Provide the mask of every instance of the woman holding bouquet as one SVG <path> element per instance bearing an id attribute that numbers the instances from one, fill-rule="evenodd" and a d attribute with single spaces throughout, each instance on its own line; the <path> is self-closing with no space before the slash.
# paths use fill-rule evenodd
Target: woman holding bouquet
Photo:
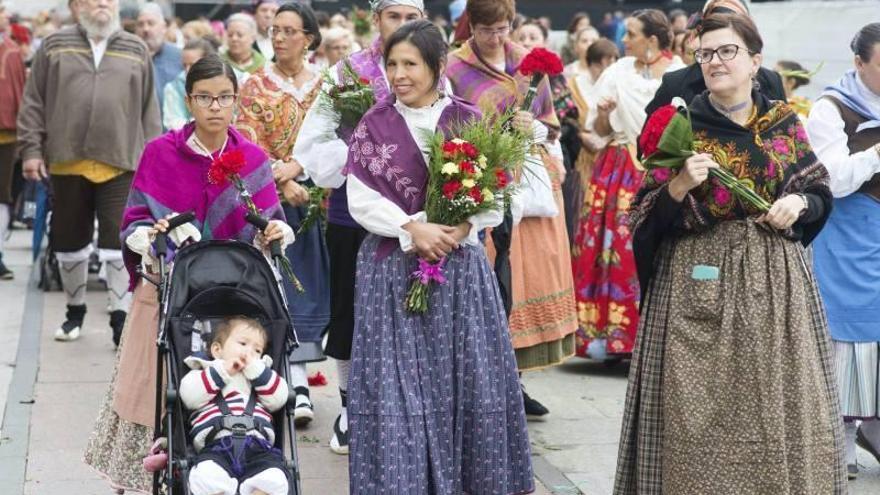
<path id="1" fill-rule="evenodd" d="M 503 220 L 500 205 L 453 226 L 425 222 L 429 136 L 439 129 L 451 139 L 454 125 L 480 118 L 476 107 L 438 90 L 447 50 L 442 32 L 430 22 L 421 20 L 404 25 L 386 41 L 384 60 L 392 95 L 369 110 L 354 132 L 346 170 L 349 209 L 353 217 L 370 233 L 361 248 L 358 260 L 354 334 L 349 403 L 351 493 L 392 493 L 425 494 L 477 493 L 516 494 L 534 491 L 528 438 L 515 361 L 497 283 L 476 233 Z M 432 290 L 426 314 L 411 314 L 404 308 L 417 257 L 433 262 L 445 256 L 443 271 L 447 281 Z"/>
<path id="2" fill-rule="evenodd" d="M 289 226 L 298 231 L 308 211 L 310 181 L 292 154 L 304 117 L 318 95 L 321 77 L 304 63 L 307 52 L 316 48 L 322 40 L 312 8 L 296 3 L 286 3 L 277 10 L 270 30 L 276 61 L 260 69 L 250 77 L 242 87 L 236 126 L 245 137 L 261 146 L 273 162 L 274 179 L 283 200 L 282 204 Z M 297 426 L 303 426 L 313 419 L 314 413 L 310 398 L 305 363 L 324 359 L 321 347 L 322 334 L 329 321 L 329 258 L 322 231 L 321 221 L 299 234 L 295 243 L 288 247 L 286 254 L 305 290 L 299 293 L 286 279 L 284 286 L 300 346 L 291 356 L 290 382 L 296 393 L 294 415 Z"/>
<path id="3" fill-rule="evenodd" d="M 634 158 L 636 139 L 646 118 L 644 108 L 659 86 L 663 74 L 683 66 L 682 62 L 670 52 L 672 32 L 666 15 L 658 10 L 640 10 L 626 20 L 626 34 L 623 40 L 627 55 L 606 69 L 596 83 L 590 97 L 597 110 L 590 115 L 587 125 L 597 136 L 609 138 L 610 143 L 596 158 L 579 225 L 576 231 L 572 264 L 580 326 L 579 353 L 599 359 L 607 355 L 626 355 L 632 351 L 638 324 L 639 288 L 628 223 L 630 206 L 640 186 L 643 174 Z"/>
<path id="4" fill-rule="evenodd" d="M 574 333 L 577 329 L 570 264 L 571 255 L 564 217 L 560 178 L 562 167 L 561 158 L 550 153 L 551 149 L 558 149 L 559 122 L 554 109 L 548 79 L 543 77 L 537 88 L 537 94 L 528 110 L 515 113 L 513 123 L 518 129 L 531 131 L 535 152 L 542 159 L 532 166 L 543 166 L 546 170 L 552 190 L 546 197 L 542 197 L 513 230 L 510 246 L 510 263 L 512 283 L 512 306 L 509 317 L 511 337 L 520 371 L 539 369 L 558 364 L 574 354 Z M 455 94 L 484 108 L 491 108 L 500 113 L 521 107 L 529 89 L 531 76 L 520 74 L 517 69 L 528 52 L 510 40 L 510 28 L 517 11 L 513 0 L 468 0 L 466 11 L 473 36 L 457 50 L 450 54 L 447 75 Z M 539 402 L 524 394 L 526 412 L 530 419 L 542 419 L 549 411 Z"/>
<path id="5" fill-rule="evenodd" d="M 195 120 L 179 130 L 172 131 L 147 144 L 132 184 L 122 224 L 123 256 L 132 280 L 133 302 L 117 353 L 116 367 L 85 453 L 84 461 L 105 477 L 116 490 L 151 491 L 152 475 L 144 470 L 143 461 L 153 442 L 155 404 L 158 313 L 157 293 L 153 285 L 139 277 L 136 266 L 143 263 L 145 273 L 155 274 L 151 246 L 157 231 L 166 231 L 168 216 L 193 210 L 195 220 L 176 229 L 168 236 L 173 248 L 190 239 L 233 239 L 250 243 L 259 235 L 245 220 L 245 211 L 232 184 L 209 182 L 209 169 L 222 158 L 236 157 L 241 168 L 238 173 L 247 184 L 256 206 L 264 215 L 272 219 L 262 239 L 264 244 L 280 238 L 286 244 L 293 242 L 293 232 L 285 222 L 273 182 L 270 164 L 264 152 L 231 127 L 238 89 L 234 70 L 213 53 L 196 62 L 187 73 L 185 85 L 187 107 Z"/>
<path id="6" fill-rule="evenodd" d="M 786 103 L 768 99 L 753 88 L 752 82 L 761 63 L 762 41 L 752 20 L 742 15 L 712 15 L 703 20 L 696 58 L 709 88 L 690 105 L 695 153 L 679 169 L 651 168 L 632 206 L 633 244 L 644 294 L 640 330 L 633 353 L 620 445 L 615 494 L 696 493 L 810 495 L 846 493 L 846 475 L 843 468 L 841 424 L 826 320 L 813 276 L 803 252 L 821 229 L 832 207 L 828 173 L 813 153 L 800 120 Z M 650 157 L 664 130 L 660 112 L 676 113 L 673 107 L 663 107 L 649 119 L 639 145 Z M 711 170 L 719 167 L 750 187 L 759 200 L 743 200 L 724 187 Z M 755 205 L 769 203 L 769 211 Z"/>

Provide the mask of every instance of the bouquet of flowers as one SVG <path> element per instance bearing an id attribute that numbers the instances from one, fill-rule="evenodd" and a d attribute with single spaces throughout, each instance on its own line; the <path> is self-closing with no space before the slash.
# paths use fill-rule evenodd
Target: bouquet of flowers
<path id="1" fill-rule="evenodd" d="M 521 109 L 528 112 L 536 95 L 538 86 L 545 75 L 549 77 L 555 76 L 561 74 L 564 69 L 563 63 L 559 56 L 551 51 L 541 48 L 533 48 L 523 59 L 517 69 L 519 73 L 525 76 L 531 76 L 531 80 L 529 85 L 529 89 L 522 104 Z"/>
<path id="2" fill-rule="evenodd" d="M 695 142 L 689 111 L 686 116 L 679 113 L 675 105 L 670 104 L 660 108 L 649 117 L 639 138 L 639 147 L 641 151 L 642 165 L 649 170 L 661 168 L 676 170 L 680 169 L 688 158 L 694 154 Z M 771 205 L 754 191 L 745 181 L 739 179 L 723 168 L 712 168 L 709 173 L 738 198 L 765 212 L 769 211 Z"/>
<path id="3" fill-rule="evenodd" d="M 508 119 L 502 118 L 484 117 L 480 120 L 457 126 L 456 138 L 447 140 L 441 132 L 436 132 L 431 139 L 430 157 L 428 165 L 428 184 L 425 211 L 429 222 L 452 226 L 465 222 L 471 216 L 489 210 L 507 208 L 514 190 L 514 177 L 523 163 L 530 138 L 521 132 L 507 128 L 504 123 Z M 428 309 L 429 294 L 434 283 L 441 284 L 446 282 L 443 270 L 445 258 L 433 264 L 420 258 L 405 303 L 406 310 L 415 313 L 425 313 Z"/>
<path id="4" fill-rule="evenodd" d="M 328 190 L 317 186 L 308 187 L 309 199 L 306 216 L 301 223 L 297 231 L 297 235 L 309 230 L 320 219 L 325 221 L 327 209 L 326 203 L 328 196 Z"/>
<path id="5" fill-rule="evenodd" d="M 348 60 L 344 58 L 340 83 L 336 83 L 330 72 L 331 68 L 324 71 L 323 75 L 322 96 L 321 101 L 324 108 L 331 111 L 339 117 L 339 122 L 341 126 L 351 129 L 355 128 L 363 116 L 375 103 L 375 97 L 369 80 L 358 75 Z"/>
<path id="6" fill-rule="evenodd" d="M 260 216 L 260 212 L 256 206 L 239 173 L 247 162 L 244 155 L 239 149 L 223 153 L 214 160 L 208 170 L 208 181 L 212 184 L 222 184 L 229 180 L 239 192 L 239 197 L 248 212 Z M 289 260 L 283 254 L 279 260 L 282 270 L 294 286 L 298 292 L 304 292 L 303 286 L 294 273 Z"/>

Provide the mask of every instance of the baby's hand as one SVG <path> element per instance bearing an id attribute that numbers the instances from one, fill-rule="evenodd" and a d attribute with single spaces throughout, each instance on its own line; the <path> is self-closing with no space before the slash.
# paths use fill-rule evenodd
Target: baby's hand
<path id="1" fill-rule="evenodd" d="M 229 376 L 233 376 L 237 374 L 243 370 L 247 365 L 246 361 L 243 356 L 226 362 L 224 368 Z"/>
<path id="2" fill-rule="evenodd" d="M 264 372 L 267 367 L 267 363 L 265 359 L 261 359 L 258 355 L 253 355 L 249 360 L 248 365 L 244 368 L 243 372 L 245 376 L 248 380 L 253 380 L 257 378 Z"/>

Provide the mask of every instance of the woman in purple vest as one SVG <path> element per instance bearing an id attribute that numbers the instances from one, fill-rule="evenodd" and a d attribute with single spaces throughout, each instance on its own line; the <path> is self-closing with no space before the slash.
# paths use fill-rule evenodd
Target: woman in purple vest
<path id="1" fill-rule="evenodd" d="M 425 494 L 471 493 L 516 494 L 534 491 L 528 439 L 516 365 L 496 280 L 476 232 L 502 222 L 501 211 L 482 213 L 457 226 L 436 225 L 425 221 L 424 204 L 428 185 L 427 162 L 428 137 L 437 129 L 450 134 L 450 124 L 480 118 L 475 107 L 438 89 L 448 48 L 439 29 L 425 20 L 404 25 L 387 40 L 384 61 L 393 94 L 370 109 L 354 132 L 346 167 L 349 209 L 354 219 L 370 233 L 362 245 L 358 259 L 353 348 L 350 381 L 350 493 L 392 493 Z M 445 273 L 449 282 L 434 288 L 426 315 L 407 314 L 403 304 L 418 256 L 432 261 L 446 255 Z"/>

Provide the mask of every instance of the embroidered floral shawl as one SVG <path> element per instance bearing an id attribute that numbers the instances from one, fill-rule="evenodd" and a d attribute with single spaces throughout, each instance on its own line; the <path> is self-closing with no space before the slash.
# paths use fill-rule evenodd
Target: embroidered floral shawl
<path id="1" fill-rule="evenodd" d="M 516 71 L 522 58 L 528 53 L 526 49 L 509 42 L 505 44 L 506 59 L 504 72 L 500 72 L 481 58 L 472 39 L 456 50 L 449 54 L 446 74 L 456 95 L 475 104 L 484 111 L 492 109 L 502 113 L 512 106 L 517 106 L 521 104 L 528 90 L 530 77 L 524 76 Z M 546 76 L 540 84 L 531 109 L 534 116 L 552 129 L 558 130 L 560 125 L 554 110 L 553 100 Z"/>
<path id="2" fill-rule="evenodd" d="M 245 221 L 246 210 L 240 201 L 238 191 L 228 182 L 221 184 L 210 184 L 207 179 L 207 173 L 211 160 L 193 151 L 186 142 L 194 131 L 195 123 L 190 123 L 181 129 L 169 132 L 149 143 L 145 148 L 131 187 L 121 226 L 121 236 L 124 258 L 134 287 L 137 280 L 135 269 L 141 257 L 126 247 L 125 240 L 138 226 L 152 226 L 157 220 L 173 212 L 181 213 L 193 210 L 196 218 L 193 223 L 201 232 L 203 240 L 214 239 L 234 239 L 252 243 L 256 233 L 254 227 Z M 240 174 L 256 205 L 265 217 L 285 220 L 275 190 L 271 168 L 264 152 L 256 145 L 248 141 L 235 130 L 230 127 L 226 151 L 239 150 L 243 152 L 247 162 Z"/>
<path id="3" fill-rule="evenodd" d="M 792 109 L 783 102 L 769 100 L 758 92 L 753 92 L 757 113 L 744 128 L 721 115 L 709 102 L 707 91 L 693 100 L 690 107 L 697 152 L 710 154 L 714 160 L 737 177 L 748 182 L 759 195 L 771 203 L 785 195 L 795 193 L 812 193 L 821 197 L 825 204 L 825 218 L 830 211 L 831 197 L 828 172 L 815 156 L 809 144 L 804 126 Z M 673 225 L 676 231 L 703 231 L 722 221 L 740 219 L 762 213 L 750 205 L 740 202 L 714 177 L 710 177 L 707 181 L 689 193 L 684 200 L 684 207 Z M 675 176 L 675 172 L 661 168 L 647 172 L 642 187 L 633 202 L 631 224 L 634 232 L 644 222 L 663 188 Z M 795 224 L 795 228 L 783 233 L 787 238 L 802 239 L 807 243 L 814 238 L 824 223 L 824 219 L 804 226 Z"/>
<path id="4" fill-rule="evenodd" d="M 411 133 L 403 117 L 394 106 L 395 100 L 393 96 L 374 106 L 362 119 L 353 133 L 345 172 L 354 176 L 367 186 L 376 191 L 402 209 L 406 214 L 411 215 L 424 209 L 429 175 L 423 154 Z M 437 128 L 449 137 L 456 124 L 480 118 L 480 112 L 469 103 L 452 96 L 452 102 L 443 110 Z M 391 251 L 380 247 L 380 257 Z"/>

